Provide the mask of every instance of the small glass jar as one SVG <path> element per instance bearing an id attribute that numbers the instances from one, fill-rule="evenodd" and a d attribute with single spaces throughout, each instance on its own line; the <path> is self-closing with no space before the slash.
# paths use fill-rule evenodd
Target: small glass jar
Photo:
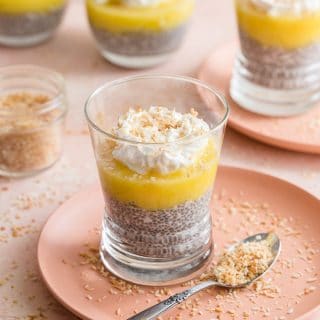
<path id="1" fill-rule="evenodd" d="M 116 275 L 133 282 L 144 284 L 171 284 L 191 275 L 205 265 L 212 250 L 211 200 L 223 137 L 229 109 L 224 97 L 204 84 L 192 78 L 169 76 L 138 76 L 123 79 L 109 83 L 96 90 L 87 101 L 85 112 L 88 121 L 105 201 L 105 213 L 103 221 L 100 255 L 105 266 Z M 117 124 L 119 118 L 134 106 L 140 110 L 148 110 L 152 106 L 160 106 L 185 114 L 193 112 L 207 123 L 209 130 L 203 136 L 178 138 L 168 143 L 147 143 L 119 138 L 113 134 L 113 129 Z M 178 161 L 191 147 L 197 154 L 191 163 L 185 164 L 168 172 L 148 168 L 149 163 L 163 163 L 167 165 L 170 161 Z M 140 171 L 117 160 L 115 152 L 120 149 L 128 151 L 131 159 L 139 159 Z M 141 150 L 147 154 L 148 160 L 137 156 Z"/>
<path id="2" fill-rule="evenodd" d="M 136 1 L 122 0 L 101 1 L 95 0 L 87 0 L 87 11 L 90 25 L 101 53 L 106 59 L 115 64 L 120 66 L 132 68 L 141 68 L 154 66 L 167 60 L 180 46 L 186 32 L 188 23 L 194 8 L 194 0 L 168 0 L 152 1 L 156 4 L 140 6 L 135 4 Z"/>
<path id="3" fill-rule="evenodd" d="M 270 0 L 235 0 L 241 49 L 237 57 L 234 67 L 230 90 L 231 97 L 242 107 L 251 111 L 265 115 L 274 116 L 288 116 L 304 112 L 314 105 L 320 98 L 320 0 L 284 0 L 280 1 Z"/>
<path id="4" fill-rule="evenodd" d="M 62 143 L 63 127 L 67 109 L 64 80 L 62 76 L 56 72 L 35 66 L 21 65 L 0 68 L 0 176 L 19 177 L 32 175 L 51 167 L 59 158 L 62 150 Z"/>
<path id="5" fill-rule="evenodd" d="M 67 0 L 13 0 L 0 0 L 0 44 L 3 45 L 15 47 L 32 46 L 47 40 L 54 32 L 60 23 L 63 15 Z"/>

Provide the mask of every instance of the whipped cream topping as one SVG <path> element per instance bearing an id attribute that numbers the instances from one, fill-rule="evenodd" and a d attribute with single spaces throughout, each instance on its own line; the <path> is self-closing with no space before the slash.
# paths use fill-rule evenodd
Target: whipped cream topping
<path id="1" fill-rule="evenodd" d="M 132 7 L 146 7 L 156 5 L 166 0 L 118 0 L 118 2 L 124 5 Z M 111 0 L 95 0 L 97 4 L 107 4 L 111 2 Z"/>
<path id="2" fill-rule="evenodd" d="M 152 106 L 147 110 L 137 110 L 131 109 L 119 118 L 118 125 L 112 132 L 116 137 L 136 142 L 149 143 L 158 143 L 162 145 L 142 144 L 134 144 L 118 142 L 112 153 L 113 157 L 125 165 L 133 171 L 140 174 L 144 174 L 151 170 L 166 174 L 191 165 L 196 161 L 200 153 L 208 145 L 208 138 L 206 135 L 210 129 L 207 123 L 201 119 L 197 117 L 197 113 L 193 110 L 189 113 L 183 114 L 165 107 Z"/>
<path id="3" fill-rule="evenodd" d="M 280 16 L 284 14 L 288 14 L 289 13 L 298 15 L 305 12 L 311 12 L 320 11 L 320 0 L 250 0 L 255 7 L 269 15 L 274 16 Z"/>

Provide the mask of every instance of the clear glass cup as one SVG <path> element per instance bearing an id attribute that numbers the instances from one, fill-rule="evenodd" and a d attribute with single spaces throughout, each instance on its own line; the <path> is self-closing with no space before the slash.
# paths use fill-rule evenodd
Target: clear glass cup
<path id="1" fill-rule="evenodd" d="M 15 47 L 22 47 L 35 45 L 44 41 L 51 37 L 61 21 L 66 6 L 67 0 L 15 0 L 0 0 L 0 44 L 3 45 Z"/>
<path id="2" fill-rule="evenodd" d="M 144 6 L 130 5 L 128 3 L 137 1 L 128 0 L 103 2 L 95 0 L 86 0 L 87 6 L 87 12 L 90 26 L 97 43 L 102 56 L 114 64 L 124 67 L 135 68 L 141 68 L 150 67 L 161 63 L 169 59 L 172 54 L 179 48 L 185 35 L 189 21 L 194 9 L 194 0 L 166 0 L 152 1 L 160 4 L 155 4 Z"/>
<path id="3" fill-rule="evenodd" d="M 32 175 L 42 171 L 52 166 L 60 157 L 62 150 L 62 142 L 65 116 L 67 111 L 67 105 L 65 91 L 65 83 L 63 77 L 59 74 L 53 71 L 40 67 L 29 65 L 18 65 L 0 68 L 0 176 L 17 177 L 22 177 Z"/>
<path id="4" fill-rule="evenodd" d="M 103 221 L 100 255 L 105 266 L 117 276 L 136 283 L 149 284 L 168 284 L 178 281 L 204 266 L 212 250 L 211 209 L 211 198 L 224 132 L 229 110 L 226 100 L 220 93 L 197 80 L 185 77 L 160 75 L 151 75 L 126 78 L 108 83 L 96 90 L 87 101 L 85 108 L 105 201 L 105 213 Z M 119 117 L 133 107 L 147 109 L 151 106 L 163 106 L 187 114 L 193 108 L 211 128 L 207 135 L 196 138 L 182 139 L 167 143 L 141 143 L 118 138 L 112 134 L 112 128 L 116 126 Z M 137 150 L 143 147 L 151 153 L 167 150 L 182 150 L 204 142 L 205 147 L 194 164 L 168 174 L 156 172 L 136 173 L 113 158 L 114 147 L 125 146 Z"/>
<path id="5" fill-rule="evenodd" d="M 241 49 L 237 56 L 233 72 L 230 89 L 231 98 L 242 107 L 250 111 L 269 116 L 288 116 L 304 112 L 313 106 L 320 98 L 320 0 L 298 0 L 294 1 L 286 0 L 281 1 L 261 0 L 235 0 Z"/>

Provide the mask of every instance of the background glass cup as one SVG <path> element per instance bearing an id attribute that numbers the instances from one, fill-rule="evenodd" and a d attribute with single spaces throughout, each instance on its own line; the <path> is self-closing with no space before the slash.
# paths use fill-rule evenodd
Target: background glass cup
<path id="1" fill-rule="evenodd" d="M 52 166 L 60 157 L 62 150 L 62 141 L 65 117 L 67 111 L 67 107 L 64 78 L 59 74 L 51 70 L 36 66 L 28 65 L 18 65 L 0 68 L 0 99 L 1 99 L 13 94 L 22 95 L 27 94 L 38 95 L 46 97 L 46 101 L 32 108 L 29 104 L 26 108 L 26 102 L 19 99 L 11 101 L 11 108 L 2 107 L 0 101 L 0 176 L 17 177 L 22 177 L 32 175 L 40 172 Z"/>
<path id="2" fill-rule="evenodd" d="M 314 105 L 320 98 L 320 1 L 316 0 L 311 2 L 307 0 L 289 1 L 247 0 L 235 0 L 241 49 L 237 56 L 234 67 L 230 90 L 231 97 L 242 107 L 254 112 L 271 116 L 287 116 L 304 112 Z"/>
<path id="3" fill-rule="evenodd" d="M 0 0 L 0 44 L 8 46 L 17 47 L 32 46 L 47 40 L 54 32 L 60 23 L 62 18 L 67 1 L 65 0 L 21 0 L 17 1 L 13 0 Z"/>
<path id="4" fill-rule="evenodd" d="M 120 66 L 132 68 L 141 68 L 154 66 L 167 60 L 180 46 L 186 32 L 188 24 L 194 8 L 194 0 L 177 0 L 163 1 L 158 5 L 140 6 L 129 6 L 124 3 L 119 5 L 119 1 L 101 2 L 94 0 L 86 0 L 88 17 L 92 32 L 97 42 L 99 50 L 104 57 L 111 62 Z"/>
<path id="5" fill-rule="evenodd" d="M 229 110 L 224 97 L 218 92 L 195 79 L 183 77 L 150 75 L 126 78 L 108 83 L 96 90 L 87 101 L 85 109 L 105 200 L 105 212 L 103 223 L 100 253 L 104 265 L 115 274 L 127 280 L 141 284 L 171 283 L 196 271 L 206 263 L 212 249 L 211 230 L 211 198 L 224 132 Z M 183 139 L 164 144 L 141 143 L 120 139 L 112 135 L 112 128 L 116 126 L 118 117 L 133 107 L 147 109 L 151 106 L 164 106 L 182 113 L 188 113 L 193 108 L 199 113 L 199 117 L 204 119 L 210 127 L 210 132 L 205 136 L 195 139 Z M 155 172 L 140 174 L 132 171 L 114 159 L 112 153 L 115 146 L 124 145 L 139 148 L 145 148 L 150 152 L 155 152 L 160 148 L 170 148 L 175 150 L 204 142 L 206 147 L 196 164 L 165 175 Z"/>

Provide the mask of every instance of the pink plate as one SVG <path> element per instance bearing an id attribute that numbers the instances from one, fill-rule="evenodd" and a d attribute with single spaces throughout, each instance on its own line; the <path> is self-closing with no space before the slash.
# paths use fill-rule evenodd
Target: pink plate
<path id="1" fill-rule="evenodd" d="M 223 320 L 239 319 L 270 320 L 281 319 L 320 320 L 319 294 L 320 280 L 320 231 L 320 201 L 305 191 L 283 180 L 256 172 L 230 167 L 219 167 L 214 199 L 214 238 L 217 252 L 221 252 L 224 246 L 247 235 L 274 229 L 282 240 L 282 250 L 279 259 L 271 271 L 261 280 L 251 287 L 233 292 L 214 288 L 201 293 L 164 315 L 161 319 L 166 320 L 176 319 Z M 103 201 L 98 184 L 79 193 L 65 203 L 50 217 L 41 234 L 38 247 L 38 260 L 43 279 L 56 298 L 67 308 L 83 319 L 106 320 L 126 319 L 136 311 L 143 309 L 175 292 L 185 289 L 181 284 L 166 288 L 145 287 L 133 285 L 117 278 L 99 267 L 96 256 L 99 240 L 99 231 L 103 210 Z"/>
<path id="2" fill-rule="evenodd" d="M 212 53 L 203 65 L 200 71 L 199 78 L 204 81 L 225 93 L 231 106 L 231 112 L 228 124 L 236 130 L 252 138 L 265 143 L 282 148 L 302 152 L 320 154 L 320 105 L 316 106 L 304 114 L 292 117 L 268 117 L 252 113 L 241 108 L 232 100 L 229 94 L 229 87 L 234 59 L 238 46 L 236 42 L 232 42 L 221 46 Z"/>

